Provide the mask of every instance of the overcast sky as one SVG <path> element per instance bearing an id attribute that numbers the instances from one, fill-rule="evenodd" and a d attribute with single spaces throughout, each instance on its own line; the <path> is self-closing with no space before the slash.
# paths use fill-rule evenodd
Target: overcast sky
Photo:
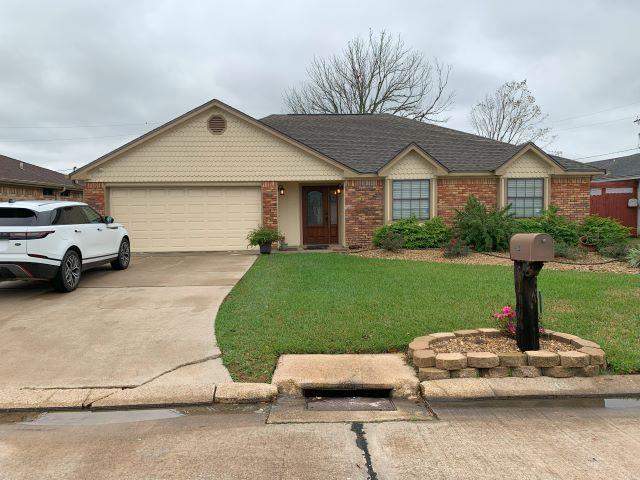
<path id="1" fill-rule="evenodd" d="M 324 56 L 340 51 L 351 38 L 380 28 L 403 36 L 406 44 L 452 65 L 451 85 L 457 94 L 447 127 L 470 131 L 469 112 L 472 105 L 505 81 L 525 79 L 559 138 L 550 148 L 574 159 L 638 147 L 639 126 L 632 122 L 640 113 L 640 2 L 636 1 L 445 1 L 270 1 L 194 2 L 182 1 L 51 1 L 0 0 L 0 153 L 56 170 L 82 166 L 149 129 L 215 97 L 257 118 L 283 111 L 282 92 L 305 78 L 305 69 L 314 55 Z M 586 161 L 631 154 L 638 150 L 591 158 Z"/>

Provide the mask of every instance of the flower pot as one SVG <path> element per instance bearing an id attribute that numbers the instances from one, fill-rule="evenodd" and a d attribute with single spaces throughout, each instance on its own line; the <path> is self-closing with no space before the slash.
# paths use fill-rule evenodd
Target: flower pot
<path id="1" fill-rule="evenodd" d="M 263 254 L 270 254 L 272 246 L 271 243 L 267 243 L 269 244 L 261 244 L 260 247 L 260 253 Z"/>

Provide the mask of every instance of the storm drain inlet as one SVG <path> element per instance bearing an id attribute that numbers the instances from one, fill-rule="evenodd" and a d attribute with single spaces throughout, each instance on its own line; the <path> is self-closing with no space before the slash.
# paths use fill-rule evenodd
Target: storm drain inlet
<path id="1" fill-rule="evenodd" d="M 395 411 L 396 407 L 391 397 L 391 389 L 304 389 L 303 392 L 305 400 L 305 409 L 312 411 Z"/>

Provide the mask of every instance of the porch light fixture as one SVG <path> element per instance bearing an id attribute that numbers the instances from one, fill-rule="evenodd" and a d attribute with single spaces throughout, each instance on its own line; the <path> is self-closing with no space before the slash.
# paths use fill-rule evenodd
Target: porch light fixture
<path id="1" fill-rule="evenodd" d="M 278 188 L 279 195 L 283 196 L 285 193 L 285 189 L 283 185 L 280 185 Z"/>
<path id="2" fill-rule="evenodd" d="M 336 195 L 340 195 L 342 192 L 342 185 L 338 185 L 336 189 Z"/>

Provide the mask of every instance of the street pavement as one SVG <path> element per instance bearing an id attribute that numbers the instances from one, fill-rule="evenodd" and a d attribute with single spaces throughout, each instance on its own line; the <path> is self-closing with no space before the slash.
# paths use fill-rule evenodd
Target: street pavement
<path id="1" fill-rule="evenodd" d="M 422 422 L 266 424 L 270 406 L 219 406 L 181 410 L 143 410 L 123 412 L 64 412 L 45 414 L 7 414 L 0 416 L 0 479 L 151 479 L 461 479 L 640 479 L 640 400 L 573 400 L 559 401 L 473 403 L 469 405 L 432 404 L 439 420 Z"/>

